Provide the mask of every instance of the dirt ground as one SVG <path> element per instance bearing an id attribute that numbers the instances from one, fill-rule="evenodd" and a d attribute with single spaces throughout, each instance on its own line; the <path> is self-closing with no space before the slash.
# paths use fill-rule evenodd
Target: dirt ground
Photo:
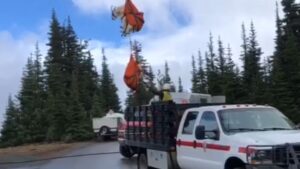
<path id="1" fill-rule="evenodd" d="M 81 148 L 87 146 L 91 144 L 93 144 L 93 142 L 82 142 L 80 143 L 67 143 L 69 144 L 63 143 L 39 144 L 34 144 L 15 147 L 12 147 L 0 149 L 0 169 L 4 168 L 4 169 L 12 167 L 13 165 L 6 166 L 1 163 L 12 162 L 26 161 L 43 159 L 52 157 L 61 156 L 62 156 L 75 149 Z M 38 163 L 35 164 L 39 165 L 37 164 L 42 164 L 42 162 Z"/>
<path id="2" fill-rule="evenodd" d="M 83 146 L 90 143 L 86 142 L 84 143 L 68 143 L 70 144 L 65 143 L 61 143 L 41 144 L 35 144 L 20 146 L 16 147 L 12 147 L 0 149 L 0 157 L 3 156 L 12 155 L 23 156 L 21 155 L 28 156 L 39 156 L 37 157 L 52 155 L 50 154 L 55 154 L 59 153 L 72 149 Z"/>

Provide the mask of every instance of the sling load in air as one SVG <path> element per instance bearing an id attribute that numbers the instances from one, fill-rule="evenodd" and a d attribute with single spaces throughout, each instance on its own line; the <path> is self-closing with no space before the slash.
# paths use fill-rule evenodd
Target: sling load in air
<path id="1" fill-rule="evenodd" d="M 112 18 L 113 20 L 120 19 L 122 23 L 121 30 L 122 36 L 126 36 L 132 34 L 130 33 L 138 32 L 142 29 L 144 22 L 144 17 L 142 12 L 140 12 L 132 2 L 131 0 L 126 0 L 125 5 L 124 5 L 117 7 L 112 8 Z"/>
<path id="2" fill-rule="evenodd" d="M 142 70 L 140 65 L 137 60 L 136 53 L 137 52 L 133 50 L 131 56 L 130 55 L 130 60 L 126 68 L 124 77 L 124 81 L 125 83 L 131 90 L 136 91 L 138 88 L 140 81 L 140 80 L 142 77 Z"/>

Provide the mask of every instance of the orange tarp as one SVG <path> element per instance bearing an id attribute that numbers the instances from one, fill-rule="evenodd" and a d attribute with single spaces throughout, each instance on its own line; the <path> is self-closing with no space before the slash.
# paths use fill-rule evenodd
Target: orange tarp
<path id="1" fill-rule="evenodd" d="M 128 23 L 130 25 L 134 28 L 134 31 L 140 31 L 142 29 L 144 22 L 144 20 L 143 13 L 138 11 L 138 10 L 135 6 L 131 1 L 132 0 L 126 0 L 125 6 L 124 15 L 125 16 Z"/>
<path id="2" fill-rule="evenodd" d="M 125 84 L 131 89 L 133 90 L 137 90 L 137 88 L 138 88 L 141 76 L 141 70 L 139 65 L 133 56 L 132 57 L 131 55 L 130 60 L 125 71 L 124 80 Z"/>

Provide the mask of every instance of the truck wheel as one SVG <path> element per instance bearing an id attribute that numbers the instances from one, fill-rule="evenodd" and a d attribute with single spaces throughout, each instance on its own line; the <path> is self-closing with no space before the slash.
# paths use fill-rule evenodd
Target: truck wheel
<path id="1" fill-rule="evenodd" d="M 128 146 L 124 145 L 120 145 L 119 148 L 119 150 L 122 156 L 127 157 L 125 158 L 130 158 L 135 154 L 132 149 Z"/>
<path id="2" fill-rule="evenodd" d="M 99 133 L 99 137 L 101 141 L 103 141 L 107 140 L 107 134 L 109 134 L 109 128 L 105 126 L 104 126 L 100 128 Z"/>

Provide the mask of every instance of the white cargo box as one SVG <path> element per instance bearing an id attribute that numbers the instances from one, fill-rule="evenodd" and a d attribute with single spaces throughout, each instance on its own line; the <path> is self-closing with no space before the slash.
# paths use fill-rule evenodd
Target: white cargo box
<path id="1" fill-rule="evenodd" d="M 182 93 L 175 92 L 171 92 L 171 95 L 174 102 L 178 104 L 189 104 L 200 103 L 204 104 L 205 103 L 225 103 L 226 101 L 226 97 L 224 96 L 212 96 L 209 94 L 194 93 L 180 92 Z"/>

